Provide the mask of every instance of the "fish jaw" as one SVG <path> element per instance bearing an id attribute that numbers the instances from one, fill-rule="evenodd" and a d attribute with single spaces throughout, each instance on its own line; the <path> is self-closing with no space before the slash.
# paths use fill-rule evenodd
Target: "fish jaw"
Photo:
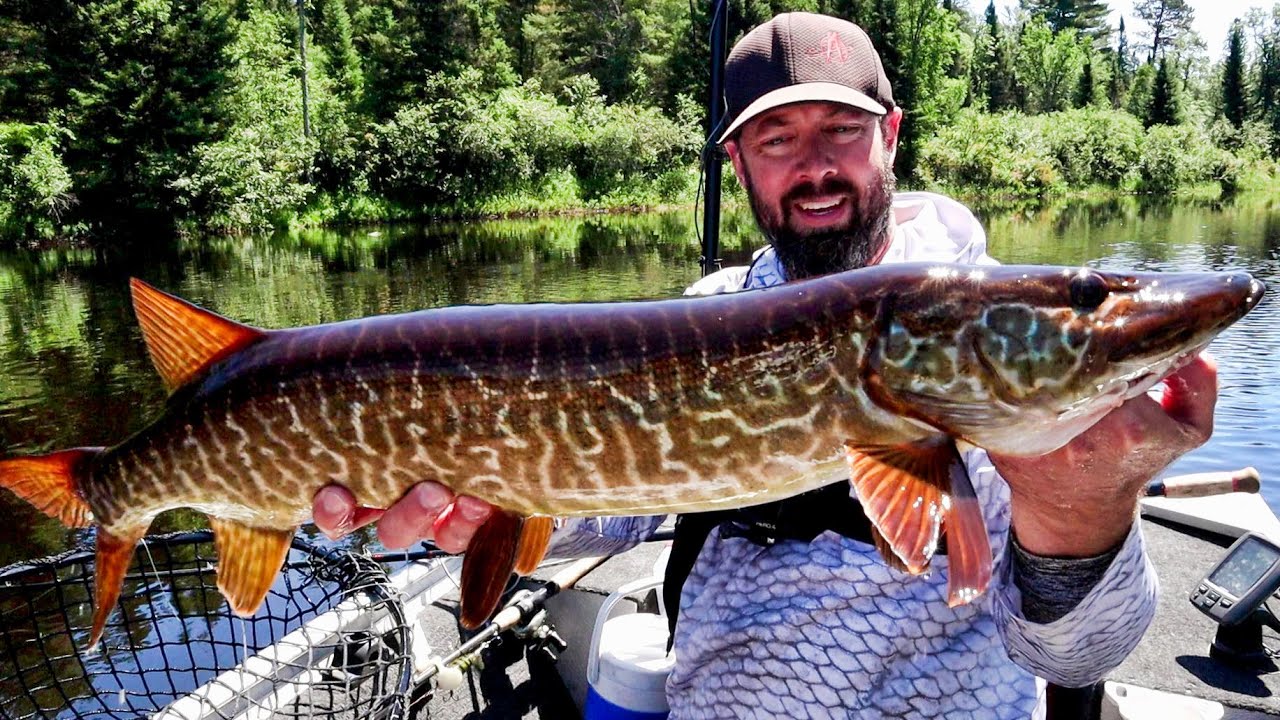
<path id="1" fill-rule="evenodd" d="M 981 276 L 949 276 L 888 298 L 881 309 L 880 336 L 868 362 L 868 378 L 881 404 L 972 444 L 1007 455 L 1040 455 L 1061 447 L 1124 402 L 1141 394 L 1196 357 L 1216 335 L 1244 316 L 1259 303 L 1265 288 L 1246 273 L 1109 273 L 1085 269 L 1004 266 L 984 270 Z"/>

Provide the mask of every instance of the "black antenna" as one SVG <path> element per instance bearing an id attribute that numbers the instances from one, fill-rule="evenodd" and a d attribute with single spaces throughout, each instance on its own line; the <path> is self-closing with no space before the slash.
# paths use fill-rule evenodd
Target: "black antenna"
<path id="1" fill-rule="evenodd" d="M 728 12 L 728 0 L 711 0 L 712 6 L 710 37 L 710 77 L 709 122 L 710 133 L 703 151 L 703 161 L 705 172 L 705 197 L 706 205 L 703 220 L 702 254 L 701 263 L 703 276 L 708 275 L 719 267 L 719 239 L 722 155 L 717 144 L 724 113 L 723 86 L 725 49 L 727 44 Z"/>

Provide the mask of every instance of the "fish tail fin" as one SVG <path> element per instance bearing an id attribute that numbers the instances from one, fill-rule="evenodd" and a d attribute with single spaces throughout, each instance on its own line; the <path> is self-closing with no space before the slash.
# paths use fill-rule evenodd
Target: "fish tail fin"
<path id="1" fill-rule="evenodd" d="M 87 649 L 93 649 L 101 639 L 107 619 L 119 599 L 127 569 L 133 556 L 137 543 L 145 535 L 146 525 L 136 527 L 107 529 L 98 527 L 96 541 L 96 556 L 94 574 L 94 608 L 91 633 Z"/>
<path id="2" fill-rule="evenodd" d="M 82 495 L 82 490 L 91 476 L 93 460 L 103 452 L 103 447 L 86 447 L 65 450 L 45 455 L 23 457 L 0 461 L 0 486 L 9 490 L 38 509 L 69 527 L 88 527 L 94 523 L 93 513 Z"/>
<path id="3" fill-rule="evenodd" d="M 496 610 L 518 559 L 525 518 L 515 513 L 495 509 L 476 533 L 469 545 L 463 561 L 461 582 L 460 621 L 464 628 L 474 629 L 490 618 Z"/>

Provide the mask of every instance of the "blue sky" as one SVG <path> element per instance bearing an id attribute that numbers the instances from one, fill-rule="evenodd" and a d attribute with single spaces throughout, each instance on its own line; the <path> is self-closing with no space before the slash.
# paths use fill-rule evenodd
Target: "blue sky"
<path id="1" fill-rule="evenodd" d="M 1275 0 L 1188 0 L 1195 11 L 1193 27 L 1205 40 L 1210 57 L 1217 60 L 1222 56 L 1229 26 L 1235 18 L 1243 18 L 1250 7 L 1271 8 Z M 1113 27 L 1117 26 L 1122 12 L 1125 18 L 1126 30 L 1133 44 L 1139 29 L 1145 30 L 1145 25 L 1133 14 L 1133 0 L 1108 0 L 1112 9 L 1111 22 Z M 1019 0 L 995 0 L 1003 18 L 1006 7 L 1016 7 Z M 985 0 L 971 0 L 976 6 L 980 1 L 979 13 L 986 5 Z"/>

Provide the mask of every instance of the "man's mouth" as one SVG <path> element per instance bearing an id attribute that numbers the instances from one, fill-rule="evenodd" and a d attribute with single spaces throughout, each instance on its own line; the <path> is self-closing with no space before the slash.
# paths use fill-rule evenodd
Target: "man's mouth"
<path id="1" fill-rule="evenodd" d="M 794 206 L 800 215 L 807 218 L 820 219 L 831 217 L 844 208 L 847 202 L 847 198 L 843 196 L 827 196 L 794 202 Z"/>

